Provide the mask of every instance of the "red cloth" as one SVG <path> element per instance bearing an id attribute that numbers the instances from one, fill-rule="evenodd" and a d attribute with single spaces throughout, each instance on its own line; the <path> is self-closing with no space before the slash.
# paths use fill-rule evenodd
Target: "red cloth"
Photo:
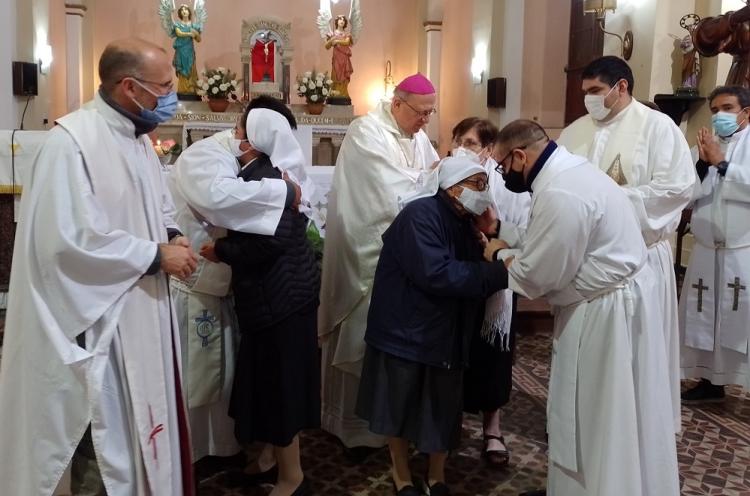
<path id="1" fill-rule="evenodd" d="M 268 51 L 268 55 L 265 54 L 264 47 L 264 43 L 257 39 L 251 51 L 252 83 L 264 82 L 264 76 L 267 74 L 269 78 L 266 82 L 275 82 L 274 68 L 275 54 L 275 41 L 270 41 L 267 45 Z"/>

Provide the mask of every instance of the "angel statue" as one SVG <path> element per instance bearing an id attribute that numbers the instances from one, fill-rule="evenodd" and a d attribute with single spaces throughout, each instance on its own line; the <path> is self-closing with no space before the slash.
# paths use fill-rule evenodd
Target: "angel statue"
<path id="1" fill-rule="evenodd" d="M 197 73 L 195 55 L 194 42 L 201 42 L 201 33 L 207 17 L 204 0 L 194 0 L 193 9 L 182 3 L 177 10 L 177 19 L 172 19 L 175 8 L 174 0 L 160 0 L 159 14 L 163 28 L 170 37 L 174 38 L 173 47 L 175 51 L 173 62 L 178 80 L 178 95 L 182 97 L 195 97 L 196 92 Z"/>
<path id="2" fill-rule="evenodd" d="M 321 0 L 317 24 L 322 37 L 325 41 L 325 49 L 332 49 L 332 66 L 331 77 L 333 81 L 332 90 L 335 97 L 328 99 L 329 103 L 350 105 L 351 101 L 348 92 L 348 87 L 353 69 L 351 61 L 352 52 L 351 48 L 358 39 L 362 28 L 362 19 L 359 0 L 351 0 L 350 13 L 348 18 L 342 14 L 333 19 L 331 9 L 331 0 Z"/>

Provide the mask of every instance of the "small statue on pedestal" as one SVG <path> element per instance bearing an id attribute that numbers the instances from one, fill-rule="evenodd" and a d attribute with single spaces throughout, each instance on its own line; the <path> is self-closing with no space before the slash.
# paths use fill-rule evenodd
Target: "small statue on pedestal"
<path id="1" fill-rule="evenodd" d="M 343 15 L 338 15 L 335 19 L 333 27 L 331 24 L 332 16 L 330 0 L 321 0 L 317 23 L 322 37 L 325 41 L 325 49 L 332 49 L 332 66 L 331 77 L 334 82 L 332 87 L 334 96 L 327 99 L 329 104 L 351 105 L 351 100 L 348 93 L 348 87 L 353 69 L 351 61 L 352 51 L 351 47 L 357 40 L 362 27 L 362 19 L 359 0 L 352 0 L 348 19 Z"/>
<path id="2" fill-rule="evenodd" d="M 681 77 L 681 86 L 674 92 L 678 95 L 684 95 L 697 96 L 699 93 L 699 80 L 701 69 L 699 54 L 694 45 L 693 40 L 693 32 L 700 20 L 699 16 L 695 14 L 687 14 L 680 19 L 680 26 L 689 32 L 680 42 L 680 48 L 683 54 Z"/>
<path id="3" fill-rule="evenodd" d="M 175 51 L 173 63 L 178 80 L 177 94 L 181 99 L 198 100 L 199 98 L 196 94 L 196 83 L 198 78 L 196 66 L 194 43 L 201 41 L 201 34 L 207 17 L 205 7 L 204 0 L 194 0 L 193 9 L 183 3 L 177 10 L 177 19 L 172 18 L 175 7 L 174 0 L 159 0 L 159 14 L 162 26 L 166 33 L 174 39 L 173 47 Z"/>

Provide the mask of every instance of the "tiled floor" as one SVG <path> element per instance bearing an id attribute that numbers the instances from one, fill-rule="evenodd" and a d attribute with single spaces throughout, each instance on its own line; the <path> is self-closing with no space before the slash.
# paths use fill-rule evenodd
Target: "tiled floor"
<path id="1" fill-rule="evenodd" d="M 524 490 L 543 487 L 546 470 L 544 421 L 549 359 L 549 335 L 544 332 L 520 338 L 514 375 L 515 388 L 510 402 L 503 410 L 506 439 L 512 450 L 511 466 L 504 470 L 493 470 L 480 460 L 481 440 L 481 423 L 476 416 L 468 416 L 464 422 L 464 441 L 460 450 L 452 454 L 447 465 L 447 478 L 453 494 L 461 496 L 488 495 L 515 495 Z M 684 430 L 678 438 L 678 453 L 683 496 L 709 495 L 750 496 L 750 400 L 739 388 L 730 387 L 726 403 L 719 405 L 683 408 Z M 388 456 L 385 450 L 373 455 L 362 465 L 353 465 L 345 459 L 336 441 L 325 433 L 317 431 L 304 434 L 302 442 L 303 466 L 316 495 L 336 496 L 341 495 L 393 495 L 388 469 Z M 201 476 L 200 495 L 262 495 L 270 491 L 270 485 L 259 488 L 228 488 L 231 470 Z M 413 462 L 415 474 L 422 475 L 426 468 L 426 459 L 416 455 Z"/>
<path id="2" fill-rule="evenodd" d="M 475 415 L 466 417 L 464 423 L 464 441 L 460 450 L 452 454 L 447 465 L 447 475 L 453 494 L 458 496 L 491 495 L 515 495 L 524 490 L 543 487 L 546 471 L 544 422 L 549 360 L 549 334 L 543 332 L 520 337 L 514 373 L 514 390 L 509 404 L 503 408 L 505 436 L 512 451 L 511 466 L 503 470 L 491 470 L 479 457 L 481 446 L 481 423 Z M 678 438 L 678 455 L 683 496 L 750 496 L 750 397 L 738 387 L 728 387 L 726 401 L 721 404 L 683 408 L 683 432 Z M 355 465 L 347 461 L 335 439 L 320 431 L 304 433 L 302 441 L 303 465 L 315 495 L 336 496 L 350 495 L 357 496 L 393 494 L 388 469 L 388 456 L 385 449 L 373 455 L 363 464 Z M 270 486 L 252 488 L 230 487 L 232 470 L 213 470 L 204 460 L 199 467 L 199 496 L 258 496 L 269 493 Z M 415 474 L 422 475 L 426 469 L 426 459 L 415 454 L 413 465 Z M 0 311 L 0 328 L 4 316 Z"/>

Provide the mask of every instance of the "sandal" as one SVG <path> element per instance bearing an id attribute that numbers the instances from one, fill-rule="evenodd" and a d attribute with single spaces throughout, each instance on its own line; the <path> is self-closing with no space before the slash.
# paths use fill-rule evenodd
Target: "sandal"
<path id="1" fill-rule="evenodd" d="M 510 450 L 508 449 L 503 436 L 484 435 L 485 448 L 484 446 L 483 456 L 490 465 L 500 468 L 507 466 L 510 460 Z M 502 449 L 494 449 L 492 450 L 488 449 L 490 439 L 498 441 L 502 444 Z"/>

